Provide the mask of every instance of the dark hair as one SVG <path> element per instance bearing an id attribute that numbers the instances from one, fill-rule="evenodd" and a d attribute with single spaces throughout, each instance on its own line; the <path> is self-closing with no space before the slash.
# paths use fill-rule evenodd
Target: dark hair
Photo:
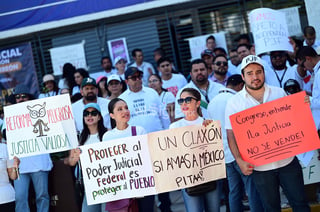
<path id="1" fill-rule="evenodd" d="M 304 46 L 300 48 L 297 53 L 296 58 L 296 59 L 300 59 L 301 60 L 305 59 L 305 56 L 314 57 L 318 56 L 316 51 L 312 48 L 314 47 L 306 46 Z"/>
<path id="2" fill-rule="evenodd" d="M 84 145 L 84 144 L 88 138 L 90 134 L 90 132 L 87 125 L 85 124 L 84 117 L 83 118 L 83 129 L 80 135 L 79 144 L 80 145 Z M 103 122 L 103 117 L 99 111 L 98 112 L 101 118 L 98 122 L 98 136 L 100 141 L 102 141 L 102 138 L 104 134 L 107 130 L 104 125 Z"/>
<path id="3" fill-rule="evenodd" d="M 171 61 L 169 57 L 163 57 L 159 58 L 159 60 L 157 62 L 157 66 L 160 67 L 161 63 L 166 62 L 172 63 L 171 62 Z"/>
<path id="4" fill-rule="evenodd" d="M 83 68 L 79 68 L 75 70 L 74 74 L 77 73 L 78 73 L 84 78 L 90 77 L 89 76 L 89 74 L 87 70 Z"/>
<path id="5" fill-rule="evenodd" d="M 162 82 L 162 81 L 161 77 L 157 74 L 151 74 L 148 79 L 148 80 L 153 76 L 155 76 L 160 82 L 161 84 Z M 162 87 L 161 86 L 161 90 L 167 92 L 168 90 Z"/>
<path id="6" fill-rule="evenodd" d="M 316 31 L 315 33 L 315 30 L 313 26 L 306 26 L 305 28 L 304 26 L 303 33 L 304 31 L 304 36 L 311 35 L 311 36 L 315 35 Z"/>
<path id="7" fill-rule="evenodd" d="M 71 96 L 71 103 L 74 103 L 79 100 L 83 98 L 81 97 L 83 97 L 81 93 L 75 93 L 75 94 Z"/>
<path id="8" fill-rule="evenodd" d="M 216 40 L 214 39 L 216 38 L 212 35 L 211 35 L 206 38 L 206 42 L 210 39 Z"/>
<path id="9" fill-rule="evenodd" d="M 142 52 L 142 50 L 138 48 L 137 48 L 133 50 L 132 51 L 132 57 L 135 57 L 136 56 L 136 52 Z"/>
<path id="10" fill-rule="evenodd" d="M 55 93 L 55 95 L 58 95 L 60 89 L 59 88 L 55 80 L 51 80 L 53 83 L 53 87 L 54 85 L 53 90 Z M 45 83 L 43 83 L 43 87 L 45 91 Z"/>
<path id="11" fill-rule="evenodd" d="M 226 59 L 226 61 L 228 61 L 227 57 L 225 55 L 221 54 L 217 55 L 216 55 L 213 60 L 213 64 L 215 62 L 218 57 L 222 57 Z"/>
<path id="12" fill-rule="evenodd" d="M 108 110 L 109 114 L 112 113 L 114 113 L 114 108 L 116 103 L 120 101 L 122 101 L 126 103 L 123 99 L 119 98 L 115 98 L 111 100 L 108 105 Z M 116 121 L 110 117 L 111 129 L 112 127 L 112 129 L 116 127 Z"/>
<path id="13" fill-rule="evenodd" d="M 102 56 L 100 63 L 103 64 L 103 60 L 108 59 L 111 64 L 112 64 L 111 58 L 108 56 L 104 56 L 103 58 Z"/>
<path id="14" fill-rule="evenodd" d="M 193 88 L 185 88 L 181 91 L 180 96 L 180 98 L 182 93 L 186 92 L 190 94 L 195 98 L 196 98 L 197 101 L 201 101 L 201 95 L 199 91 Z M 197 112 L 199 116 L 202 116 L 201 108 L 200 105 L 197 109 Z"/>
<path id="15" fill-rule="evenodd" d="M 63 71 L 62 78 L 66 78 L 65 79 L 67 82 L 67 84 L 70 90 L 70 94 L 72 93 L 72 89 L 76 84 L 74 78 L 74 73 L 76 69 L 75 66 L 74 66 L 70 63 L 65 63 L 63 66 Z"/>
<path id="16" fill-rule="evenodd" d="M 204 60 L 202 59 L 194 59 L 196 60 L 192 60 L 190 64 L 190 72 L 192 70 L 192 66 L 195 64 L 199 64 L 203 63 L 205 66 L 207 70 L 208 68 L 208 67 Z"/>
<path id="17" fill-rule="evenodd" d="M 243 43 L 244 44 L 239 44 L 236 49 L 237 49 L 237 52 L 239 48 L 242 47 L 246 47 L 250 52 L 250 50 L 252 46 L 252 45 L 245 44 Z"/>
<path id="18" fill-rule="evenodd" d="M 244 83 L 244 82 L 241 75 L 239 74 L 233 74 L 235 75 L 230 75 L 232 76 L 228 77 L 226 86 L 227 85 L 228 87 L 228 85 L 235 86 L 240 85 L 238 84 Z"/>
<path id="19" fill-rule="evenodd" d="M 225 49 L 221 47 L 217 47 L 215 48 L 214 48 L 213 52 L 218 51 L 224 52 L 222 53 L 226 55 L 227 55 L 227 53 Z"/>
<path id="20" fill-rule="evenodd" d="M 250 36 L 252 36 L 251 32 L 249 36 L 249 34 L 241 34 L 233 41 L 238 42 L 242 39 L 243 39 L 247 40 L 250 44 L 251 42 L 252 44 Z"/>

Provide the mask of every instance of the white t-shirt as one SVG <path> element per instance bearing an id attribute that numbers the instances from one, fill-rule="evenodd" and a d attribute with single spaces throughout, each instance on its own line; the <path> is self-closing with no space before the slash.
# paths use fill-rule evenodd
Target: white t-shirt
<path id="1" fill-rule="evenodd" d="M 151 70 L 154 75 L 155 71 L 151 63 L 150 63 L 143 61 L 141 65 L 142 66 L 137 66 L 136 62 L 135 62 L 129 66 L 131 67 L 135 67 L 142 71 L 143 72 L 143 76 L 142 81 L 143 81 L 143 85 L 146 86 L 148 85 L 148 80 L 150 75 L 149 73 L 149 69 Z"/>
<path id="2" fill-rule="evenodd" d="M 78 132 L 81 132 L 83 128 L 83 110 L 85 105 L 83 102 L 83 98 L 74 103 L 72 105 L 73 114 L 75 114 L 74 117 L 76 128 Z M 101 111 L 101 115 L 103 116 L 104 126 L 109 129 L 111 128 L 110 121 L 110 117 L 108 111 L 108 104 L 111 101 L 105 98 L 97 97 L 97 103 L 100 107 Z"/>
<path id="3" fill-rule="evenodd" d="M 203 118 L 199 116 L 198 118 L 192 121 L 189 121 L 185 119 L 184 118 L 177 121 L 171 124 L 170 125 L 169 129 L 172 129 L 186 126 L 197 125 L 202 125 L 202 124 L 204 120 Z"/>
<path id="4" fill-rule="evenodd" d="M 90 134 L 84 144 L 85 145 L 92 144 L 100 142 L 99 135 L 98 133 L 94 134 Z"/>
<path id="5" fill-rule="evenodd" d="M 245 85 L 244 88 L 239 92 L 230 98 L 227 104 L 225 112 L 225 128 L 228 129 L 232 129 L 231 124 L 229 117 L 230 116 L 236 113 L 255 106 L 259 105 L 260 103 L 249 94 L 246 90 Z M 282 88 L 271 86 L 266 85 L 268 84 L 264 84 L 265 90 L 263 99 L 263 103 L 267 102 L 286 96 L 285 92 Z M 260 166 L 255 166 L 254 170 L 260 171 L 264 171 L 271 170 L 283 167 L 289 164 L 294 158 L 295 157 L 292 157 Z"/>
<path id="6" fill-rule="evenodd" d="M 117 74 L 117 70 L 113 68 L 112 68 L 110 72 L 107 73 L 106 71 L 102 70 L 101 72 L 91 73 L 90 72 L 90 77 L 94 78 L 96 81 L 98 77 L 102 76 L 109 77 L 110 75 Z"/>
<path id="7" fill-rule="evenodd" d="M 80 93 L 80 86 L 77 85 L 73 87 L 72 91 L 72 95 L 77 94 L 75 93 Z"/>
<path id="8" fill-rule="evenodd" d="M 147 87 L 142 87 L 142 90 L 138 92 L 133 92 L 129 89 L 128 89 L 118 97 L 122 99 L 127 103 L 130 113 L 131 117 L 129 123 L 129 124 L 143 127 L 148 133 L 162 130 L 167 129 L 170 123 L 170 120 L 168 116 L 166 110 L 163 114 L 161 110 L 162 109 L 159 95 L 155 90 Z"/>
<path id="9" fill-rule="evenodd" d="M 60 89 L 58 92 L 54 91 L 52 91 L 45 93 L 40 93 L 38 97 L 39 99 L 48 97 L 55 96 L 60 94 Z"/>
<path id="10" fill-rule="evenodd" d="M 169 116 L 169 114 L 167 113 L 167 109 L 166 108 L 169 103 L 175 103 L 175 99 L 174 95 L 171 92 L 167 91 L 169 92 L 165 91 L 162 91 L 160 95 L 160 100 L 162 104 L 161 114 L 165 115 L 163 116 L 167 115 Z M 169 117 L 168 118 L 170 119 Z"/>
<path id="11" fill-rule="evenodd" d="M 103 141 L 113 140 L 119 138 L 131 137 L 132 135 L 132 126 L 130 125 L 129 124 L 127 128 L 123 130 L 118 130 L 120 129 L 115 128 L 110 131 L 107 131 L 103 136 Z M 144 128 L 140 127 L 141 126 L 136 126 L 136 135 L 143 135 L 147 133 Z"/>
<path id="12" fill-rule="evenodd" d="M 11 202 L 15 201 L 15 191 L 9 180 L 7 169 L 13 167 L 13 160 L 8 160 L 8 158 L 7 145 L 3 143 L 0 143 L 0 204 L 8 203 Z"/>
<path id="13" fill-rule="evenodd" d="M 161 86 L 171 92 L 175 97 L 176 95 L 180 89 L 184 87 L 187 83 L 187 81 L 185 77 L 181 74 L 172 74 L 172 75 L 171 79 L 167 80 L 162 80 L 163 85 Z"/>

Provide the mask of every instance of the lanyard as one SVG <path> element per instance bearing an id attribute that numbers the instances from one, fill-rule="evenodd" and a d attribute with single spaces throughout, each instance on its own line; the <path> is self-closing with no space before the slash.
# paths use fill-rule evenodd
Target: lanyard
<path id="1" fill-rule="evenodd" d="M 274 69 L 273 69 L 280 84 L 281 89 L 282 87 L 282 82 L 286 73 L 287 69 L 287 67 L 286 67 L 283 73 L 281 78 L 279 78 L 279 77 L 276 70 Z"/>

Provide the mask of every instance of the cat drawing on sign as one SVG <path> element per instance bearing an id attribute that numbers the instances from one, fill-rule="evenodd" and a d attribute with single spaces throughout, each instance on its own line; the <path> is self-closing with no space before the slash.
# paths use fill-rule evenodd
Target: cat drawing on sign
<path id="1" fill-rule="evenodd" d="M 49 131 L 48 123 L 48 119 L 46 115 L 46 109 L 45 111 L 46 102 L 44 102 L 43 105 L 37 104 L 36 104 L 32 106 L 27 106 L 27 108 L 29 111 L 29 112 L 31 119 L 33 128 L 34 126 L 33 131 L 34 133 L 38 133 L 40 134 L 36 137 L 46 136 L 44 133 L 44 131 Z"/>

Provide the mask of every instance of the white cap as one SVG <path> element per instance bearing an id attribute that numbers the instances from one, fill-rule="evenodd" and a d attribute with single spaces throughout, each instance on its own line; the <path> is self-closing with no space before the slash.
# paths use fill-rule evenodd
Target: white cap
<path id="1" fill-rule="evenodd" d="M 264 66 L 261 59 L 257 56 L 253 55 L 249 55 L 244 58 L 243 59 L 241 65 L 241 70 L 242 70 L 250 64 L 254 63 L 257 64 L 261 65 L 264 69 Z"/>
<path id="2" fill-rule="evenodd" d="M 43 83 L 50 81 L 54 81 L 55 80 L 53 75 L 51 74 L 47 74 L 43 76 Z"/>
<path id="3" fill-rule="evenodd" d="M 108 76 L 107 84 L 109 84 L 109 82 L 113 80 L 117 80 L 117 81 L 121 82 L 120 76 L 115 74 Z"/>
<path id="4" fill-rule="evenodd" d="M 120 56 L 117 56 L 114 61 L 114 64 L 117 64 L 120 60 L 124 60 L 126 62 L 128 61 L 124 58 Z"/>

